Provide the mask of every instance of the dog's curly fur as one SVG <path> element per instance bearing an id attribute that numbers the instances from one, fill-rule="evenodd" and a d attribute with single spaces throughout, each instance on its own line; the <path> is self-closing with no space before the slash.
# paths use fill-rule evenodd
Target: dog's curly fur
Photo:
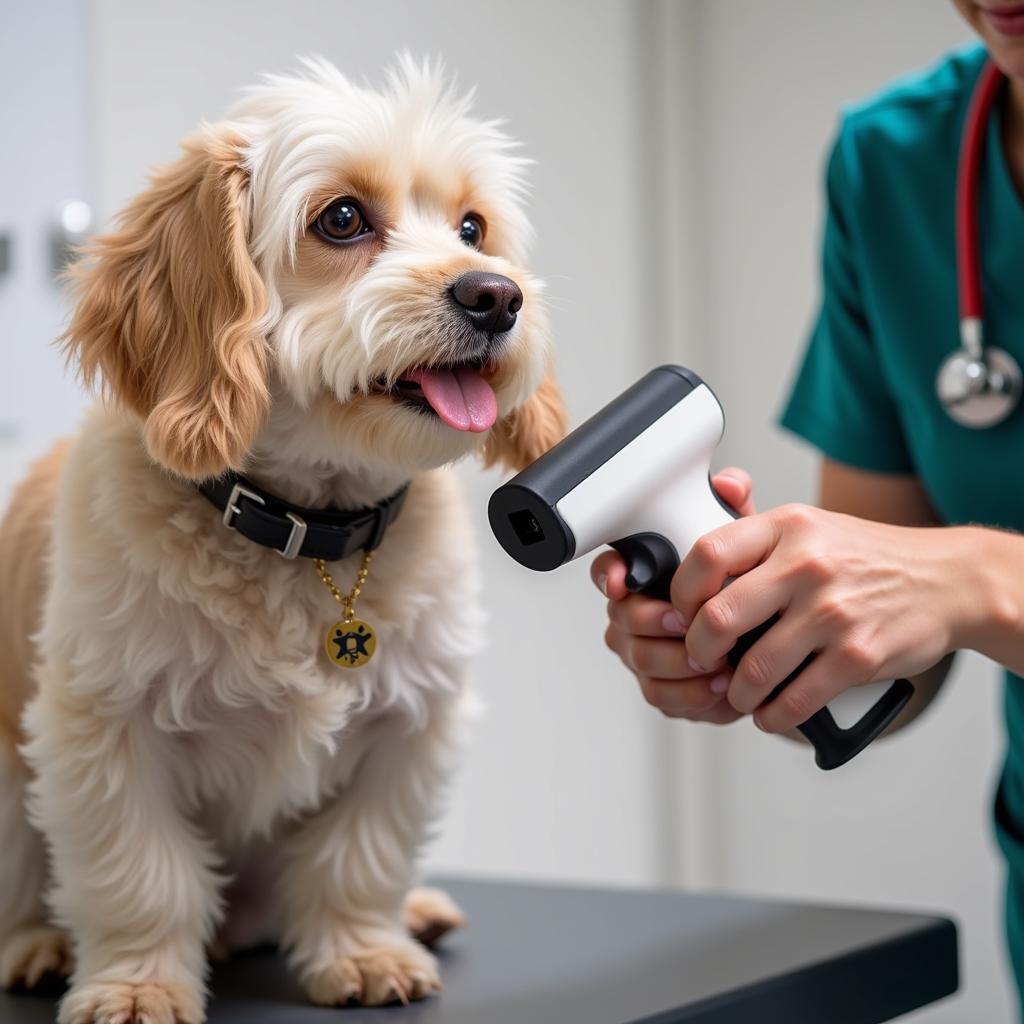
<path id="1" fill-rule="evenodd" d="M 272 939 L 284 945 L 314 1001 L 329 1004 L 417 999 L 438 986 L 437 964 L 408 929 L 432 936 L 460 922 L 459 911 L 441 893 L 410 892 L 417 853 L 431 823 L 467 708 L 466 665 L 481 637 L 470 531 L 448 464 L 473 452 L 511 467 L 530 461 L 560 437 L 564 414 L 549 368 L 548 329 L 536 282 L 525 268 L 528 237 L 520 159 L 494 123 L 476 122 L 434 69 L 404 58 L 381 92 L 355 86 L 325 61 L 307 61 L 302 74 L 266 78 L 221 122 L 203 127 L 125 210 L 116 230 L 91 244 L 73 274 L 78 303 L 62 344 L 85 378 L 105 393 L 78 435 L 39 463 L 17 493 L 0 534 L 0 961 L 0 981 L 33 983 L 44 970 L 74 969 L 60 1024 L 194 1024 L 203 1018 L 207 947 Z M 411 479 L 406 505 L 378 552 L 358 611 L 378 629 L 379 651 L 369 666 L 345 674 L 327 661 L 321 639 L 339 611 L 308 560 L 288 561 L 229 530 L 192 484 L 233 467 L 297 504 L 352 507 L 376 501 Z M 525 296 L 516 324 L 500 341 L 483 370 L 497 397 L 499 420 L 488 433 L 459 432 L 386 393 L 404 369 L 450 361 L 456 354 L 448 287 L 467 269 L 511 276 Z M 309 229 L 319 212 L 339 197 L 357 198 L 375 222 L 372 235 L 354 246 L 331 246 Z M 469 210 L 487 223 L 481 251 L 463 245 L 458 227 Z M 330 567 L 343 590 L 354 578 L 358 558 Z"/>

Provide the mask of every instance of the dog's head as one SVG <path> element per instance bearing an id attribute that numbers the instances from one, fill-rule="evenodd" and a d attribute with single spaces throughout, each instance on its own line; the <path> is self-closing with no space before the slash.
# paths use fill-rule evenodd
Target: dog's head
<path id="1" fill-rule="evenodd" d="M 469 118 L 467 100 L 453 96 L 436 71 L 405 58 L 382 93 L 355 86 L 326 62 L 309 61 L 302 77 L 271 77 L 250 92 L 225 121 L 205 127 L 185 144 L 182 159 L 154 174 L 150 187 L 125 208 L 116 231 L 93 242 L 73 272 L 78 302 L 63 343 L 89 382 L 98 376 L 115 399 L 141 417 L 152 457 L 177 473 L 196 480 L 240 467 L 268 432 L 295 460 L 368 471 L 381 464 L 408 475 L 482 449 L 486 459 L 518 468 L 552 446 L 564 430 L 563 408 L 549 369 L 548 328 L 537 282 L 524 267 L 530 228 L 523 207 L 522 161 L 496 126 Z"/>

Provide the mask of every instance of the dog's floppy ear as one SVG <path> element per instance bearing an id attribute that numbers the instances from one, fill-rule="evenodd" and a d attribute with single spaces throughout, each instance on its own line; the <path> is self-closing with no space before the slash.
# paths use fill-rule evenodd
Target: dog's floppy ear
<path id="1" fill-rule="evenodd" d="M 248 177 L 241 164 L 244 139 L 228 126 L 208 126 L 185 142 L 180 160 L 154 173 L 149 187 L 126 207 L 114 232 L 93 240 L 69 275 L 78 303 L 61 343 L 68 356 L 77 359 L 86 384 L 100 377 L 105 390 L 143 419 L 145 442 L 151 456 L 174 472 L 193 479 L 206 478 L 240 466 L 268 410 L 267 353 L 261 320 L 266 310 L 265 287 L 248 253 Z"/>
<path id="2" fill-rule="evenodd" d="M 562 394 L 550 367 L 538 389 L 527 402 L 495 425 L 484 453 L 486 467 L 501 464 L 511 470 L 521 470 L 545 453 L 565 435 L 566 415 Z"/>

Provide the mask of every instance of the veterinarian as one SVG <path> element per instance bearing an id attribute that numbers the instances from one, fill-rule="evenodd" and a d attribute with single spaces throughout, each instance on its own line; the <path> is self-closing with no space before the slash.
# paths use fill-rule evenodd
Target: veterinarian
<path id="1" fill-rule="evenodd" d="M 871 681 L 911 676 L 918 690 L 904 724 L 935 696 L 956 649 L 976 649 L 1005 667 L 1008 752 L 995 803 L 996 828 L 1007 863 L 1006 930 L 1018 987 L 1024 988 L 1024 536 L 1009 531 L 1024 530 L 1024 414 L 1018 366 L 1024 362 L 1024 5 L 1018 0 L 954 0 L 983 41 L 845 111 L 828 161 L 822 307 L 781 422 L 823 452 L 819 507 L 788 506 L 756 514 L 749 477 L 728 469 L 714 479 L 722 496 L 745 516 L 698 541 L 674 577 L 671 605 L 625 592 L 623 562 L 611 551 L 594 561 L 593 579 L 609 598 L 608 644 L 637 676 L 645 699 L 669 716 L 725 725 L 749 714 L 765 732 L 786 734 L 846 688 Z M 730 673 L 723 657 L 740 636 L 778 611 L 782 618 Z M 765 697 L 814 650 L 819 656 L 774 702 Z M 977 180 L 970 179 L 971 150 L 977 161 Z M 976 220 L 978 247 L 972 247 L 971 226 Z"/>

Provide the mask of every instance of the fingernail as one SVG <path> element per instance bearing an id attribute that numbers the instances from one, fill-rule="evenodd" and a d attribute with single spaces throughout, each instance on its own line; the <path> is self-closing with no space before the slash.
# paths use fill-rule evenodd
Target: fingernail
<path id="1" fill-rule="evenodd" d="M 692 657 L 688 656 L 688 662 L 691 668 L 696 672 L 700 673 L 705 670 L 700 665 L 696 663 Z"/>
<path id="2" fill-rule="evenodd" d="M 685 625 L 682 618 L 676 610 L 669 610 L 663 617 L 662 623 L 665 630 L 670 633 L 683 634 L 685 631 Z"/>
<path id="3" fill-rule="evenodd" d="M 764 726 L 758 718 L 754 718 L 754 723 L 758 729 L 763 732 L 767 731 Z"/>
<path id="4" fill-rule="evenodd" d="M 597 580 L 597 584 L 601 592 L 607 597 L 607 581 L 608 579 L 607 574 L 600 574 Z"/>
<path id="5" fill-rule="evenodd" d="M 729 686 L 729 678 L 728 674 L 723 673 L 712 678 L 709 684 L 709 688 L 712 693 L 720 695 L 726 692 Z"/>

